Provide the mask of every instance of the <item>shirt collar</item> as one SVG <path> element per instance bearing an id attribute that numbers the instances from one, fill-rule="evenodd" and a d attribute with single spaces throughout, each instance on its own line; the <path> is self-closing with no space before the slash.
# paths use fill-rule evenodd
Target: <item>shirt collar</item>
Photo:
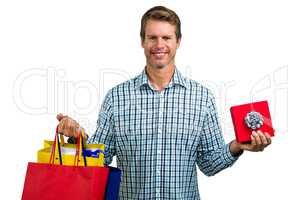
<path id="1" fill-rule="evenodd" d="M 171 80 L 171 81 L 167 87 L 172 87 L 174 85 L 178 85 L 182 86 L 186 88 L 188 88 L 187 82 L 185 78 L 182 75 L 176 67 L 175 70 L 175 71 Z M 136 88 L 139 88 L 145 85 L 147 85 L 151 88 L 146 72 L 146 68 L 144 68 L 144 69 L 140 75 L 139 74 L 136 80 Z"/>

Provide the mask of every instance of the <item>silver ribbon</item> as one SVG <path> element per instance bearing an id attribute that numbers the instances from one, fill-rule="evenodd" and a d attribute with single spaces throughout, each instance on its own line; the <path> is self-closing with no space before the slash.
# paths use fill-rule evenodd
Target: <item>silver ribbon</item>
<path id="1" fill-rule="evenodd" d="M 264 120 L 262 116 L 259 112 L 253 111 L 252 111 L 248 113 L 247 114 L 244 119 L 245 123 L 249 129 L 255 130 L 259 128 L 263 125 L 264 121 Z"/>

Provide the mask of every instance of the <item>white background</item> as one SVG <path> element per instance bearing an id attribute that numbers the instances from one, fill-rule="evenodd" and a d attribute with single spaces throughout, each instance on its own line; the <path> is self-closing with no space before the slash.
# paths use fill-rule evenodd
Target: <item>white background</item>
<path id="1" fill-rule="evenodd" d="M 271 146 L 262 153 L 245 153 L 234 166 L 212 177 L 206 177 L 199 171 L 199 188 L 202 199 L 207 200 L 229 199 L 233 200 L 268 199 L 299 199 L 298 187 L 299 183 L 299 133 L 297 126 L 299 107 L 298 99 L 300 42 L 299 37 L 299 7 L 295 1 L 266 1 L 262 0 L 244 1 L 199 1 L 192 3 L 180 1 L 112 1 L 108 3 L 104 1 L 19 1 L 12 0 L 0 2 L 1 125 L 0 198 L 12 200 L 21 198 L 26 169 L 28 161 L 35 161 L 37 150 L 41 148 L 44 139 L 52 139 L 56 124 L 55 113 L 62 112 L 76 118 L 91 134 L 95 128 L 99 107 L 107 90 L 117 84 L 140 73 L 144 67 L 145 61 L 139 38 L 140 18 L 146 10 L 155 5 L 164 5 L 176 11 L 182 20 L 182 43 L 177 55 L 176 64 L 183 74 L 202 83 L 213 90 L 216 96 L 221 121 L 226 142 L 230 142 L 234 137 L 229 111 L 229 106 L 265 99 L 269 101 L 274 126 L 277 132 Z"/>

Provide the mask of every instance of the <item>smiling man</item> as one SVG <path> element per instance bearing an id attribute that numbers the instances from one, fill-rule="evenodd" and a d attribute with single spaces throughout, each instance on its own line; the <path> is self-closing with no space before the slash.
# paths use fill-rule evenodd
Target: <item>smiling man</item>
<path id="1" fill-rule="evenodd" d="M 207 88 L 196 82 L 182 76 L 175 65 L 175 56 L 181 41 L 180 19 L 174 11 L 161 6 L 150 8 L 143 16 L 141 23 L 141 44 L 146 57 L 146 67 L 140 75 L 111 89 L 106 96 L 99 113 L 96 132 L 89 138 L 88 143 L 103 143 L 110 148 L 105 160 L 107 165 L 111 163 L 113 156 L 116 156 L 118 166 L 122 171 L 122 178 L 120 192 L 120 199 L 167 199 L 190 200 L 200 199 L 197 182 L 197 174 L 196 165 L 206 175 L 211 176 L 232 165 L 245 150 L 254 151 L 261 151 L 272 142 L 267 133 L 255 132 L 251 135 L 252 140 L 250 144 L 241 144 L 234 140 L 228 144 L 225 143 L 222 135 L 214 97 Z M 56 116 L 60 122 L 59 127 L 60 132 L 67 136 L 76 136 L 77 130 L 80 125 L 71 117 L 60 115 Z"/>
<path id="2" fill-rule="evenodd" d="M 175 69 L 175 59 L 176 51 L 180 44 L 181 39 L 181 35 L 177 36 L 176 31 L 176 24 L 180 23 L 179 19 L 174 16 L 174 19 L 168 19 L 171 23 L 164 21 L 155 19 L 154 14 L 151 20 L 144 17 L 142 21 L 141 38 L 147 63 L 146 67 L 146 71 L 150 82 L 155 88 L 159 90 L 163 90 L 165 86 L 169 83 L 174 73 Z M 177 33 L 180 34 L 180 29 Z M 168 77 L 168 79 L 165 78 Z"/>

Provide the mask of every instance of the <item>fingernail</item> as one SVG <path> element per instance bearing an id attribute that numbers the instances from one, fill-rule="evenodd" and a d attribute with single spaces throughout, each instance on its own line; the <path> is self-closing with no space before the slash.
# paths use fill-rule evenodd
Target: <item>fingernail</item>
<path id="1" fill-rule="evenodd" d="M 253 131 L 252 134 L 253 136 L 257 136 L 258 135 L 257 132 Z"/>

